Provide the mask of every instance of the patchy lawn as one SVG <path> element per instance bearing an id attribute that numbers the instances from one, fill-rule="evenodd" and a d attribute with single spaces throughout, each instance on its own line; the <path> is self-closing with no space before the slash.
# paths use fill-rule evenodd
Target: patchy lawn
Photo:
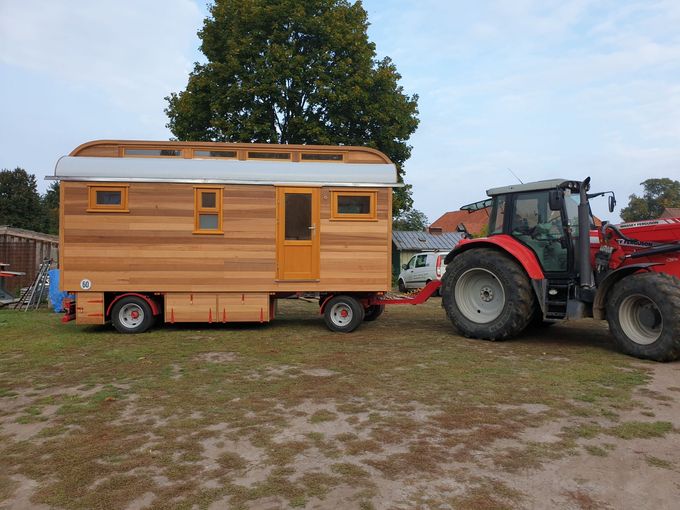
<path id="1" fill-rule="evenodd" d="M 282 508 L 542 508 L 552 506 L 571 508 L 673 507 L 680 493 L 680 390 L 680 364 L 648 364 L 613 351 L 605 324 L 588 321 L 533 331 L 521 338 L 497 344 L 458 337 L 436 301 L 420 307 L 391 307 L 384 316 L 347 336 L 327 331 L 314 305 L 305 302 L 281 301 L 279 319 L 268 325 L 167 326 L 139 336 L 119 335 L 108 327 L 79 328 L 45 312 L 0 312 L 0 508 Z"/>

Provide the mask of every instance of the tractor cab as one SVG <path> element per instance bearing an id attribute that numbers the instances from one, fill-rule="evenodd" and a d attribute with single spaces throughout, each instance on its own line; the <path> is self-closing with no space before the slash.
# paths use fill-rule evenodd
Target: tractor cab
<path id="1" fill-rule="evenodd" d="M 491 189 L 486 192 L 491 198 L 491 211 L 488 231 L 490 236 L 502 234 L 509 235 L 531 250 L 535 255 L 543 271 L 548 277 L 575 278 L 578 274 L 579 207 L 581 182 L 560 179 L 514 185 Z M 588 209 L 588 230 L 595 227 L 592 215 Z"/>

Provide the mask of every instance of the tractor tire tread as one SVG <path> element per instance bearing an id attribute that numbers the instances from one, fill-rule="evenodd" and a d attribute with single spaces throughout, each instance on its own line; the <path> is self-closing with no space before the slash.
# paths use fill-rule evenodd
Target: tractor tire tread
<path id="1" fill-rule="evenodd" d="M 454 257 L 448 265 L 442 281 L 442 305 L 454 326 L 466 337 L 497 341 L 513 337 L 525 330 L 534 316 L 534 311 L 537 305 L 536 298 L 529 279 L 522 267 L 511 257 L 493 248 L 480 248 L 466 251 Z M 460 274 L 475 267 L 479 267 L 492 271 L 503 284 L 506 295 L 506 303 L 500 317 L 492 322 L 484 324 L 474 323 L 462 315 L 455 304 L 455 285 Z"/>
<path id="2" fill-rule="evenodd" d="M 669 274 L 656 272 L 647 272 L 625 277 L 615 284 L 607 297 L 607 315 L 610 331 L 614 337 L 619 348 L 625 353 L 640 358 L 663 362 L 680 359 L 680 300 L 680 279 Z M 651 344 L 647 345 L 638 344 L 628 339 L 621 327 L 618 316 L 618 309 L 621 299 L 631 293 L 641 293 L 650 297 L 656 304 L 664 321 L 664 327 L 658 340 Z"/>

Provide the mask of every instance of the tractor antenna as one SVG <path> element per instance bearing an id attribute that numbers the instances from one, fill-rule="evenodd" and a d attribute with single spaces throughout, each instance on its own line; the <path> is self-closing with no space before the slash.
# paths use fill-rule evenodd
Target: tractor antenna
<path id="1" fill-rule="evenodd" d="M 506 169 L 522 184 L 524 184 L 522 180 L 509 168 Z"/>

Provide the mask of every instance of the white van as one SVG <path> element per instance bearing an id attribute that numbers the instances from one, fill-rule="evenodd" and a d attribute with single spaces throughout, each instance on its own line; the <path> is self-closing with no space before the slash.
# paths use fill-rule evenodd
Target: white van
<path id="1" fill-rule="evenodd" d="M 446 268 L 444 260 L 449 252 L 423 252 L 415 255 L 410 259 L 408 263 L 403 265 L 398 280 L 399 292 L 405 292 L 412 289 L 418 289 L 423 287 L 433 280 L 441 280 Z"/>

